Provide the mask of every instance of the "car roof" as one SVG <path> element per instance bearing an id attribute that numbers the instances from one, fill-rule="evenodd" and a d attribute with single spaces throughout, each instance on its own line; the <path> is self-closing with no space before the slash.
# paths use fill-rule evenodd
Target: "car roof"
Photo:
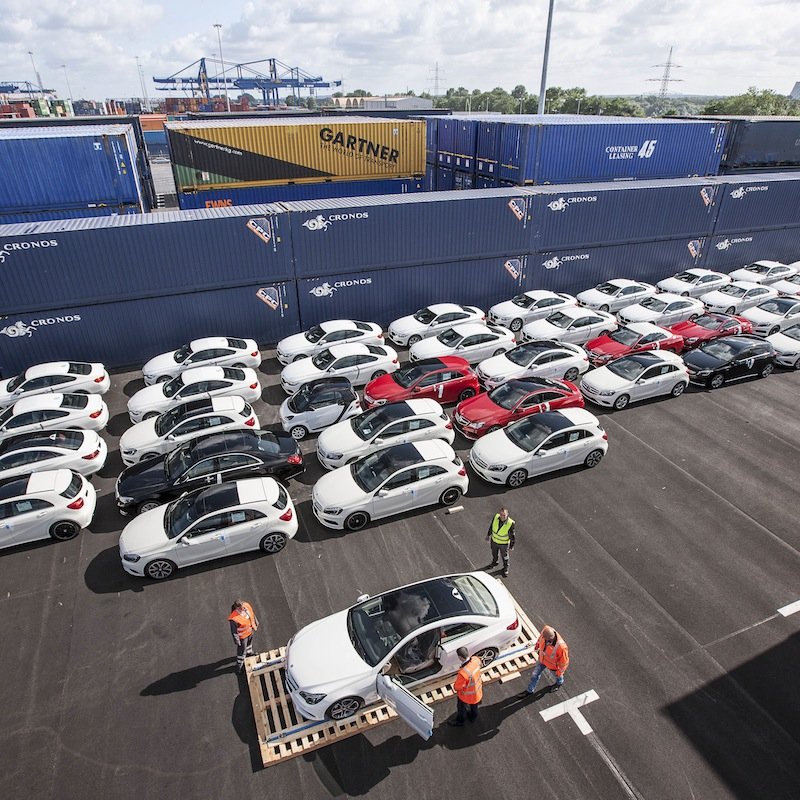
<path id="1" fill-rule="evenodd" d="M 229 347 L 228 341 L 228 337 L 205 337 L 190 341 L 190 347 L 193 352 L 199 350 L 208 348 Z"/>
<path id="2" fill-rule="evenodd" d="M 562 409 L 557 412 L 544 412 L 548 414 L 557 414 L 567 420 L 568 424 L 565 424 L 561 427 L 569 427 L 572 425 L 587 425 L 600 426 L 600 420 L 594 414 L 583 408 L 570 408 Z M 535 416 L 542 416 L 541 414 Z"/>
<path id="3" fill-rule="evenodd" d="M 413 446 L 415 447 L 424 460 L 438 460 L 444 458 L 451 460 L 454 456 L 454 452 L 450 446 L 443 440 L 435 439 L 429 440 L 422 440 L 414 442 Z"/>
<path id="4" fill-rule="evenodd" d="M 462 369 L 469 366 L 469 363 L 463 358 L 456 356 L 445 356 L 438 358 L 429 358 L 407 363 L 400 368 L 403 370 L 421 368 L 426 372 L 433 372 L 444 369 Z"/>
<path id="5" fill-rule="evenodd" d="M 305 387 L 309 387 L 313 390 L 324 388 L 343 388 L 352 389 L 352 385 L 350 381 L 346 376 L 340 375 L 331 375 L 312 379 L 302 384 L 298 392 Z"/>
<path id="6" fill-rule="evenodd" d="M 354 320 L 346 319 L 337 319 L 333 320 L 330 320 L 319 323 L 318 326 L 326 333 L 339 330 L 352 328 L 355 327 Z"/>
<path id="7" fill-rule="evenodd" d="M 15 415 L 35 410 L 53 409 L 61 407 L 65 393 L 44 393 L 18 400 L 13 406 Z M 94 405 L 100 407 L 103 401 L 100 395 L 91 395 L 79 395 L 87 399 L 87 409 Z"/>
<path id="8" fill-rule="evenodd" d="M 599 314 L 601 315 L 605 312 L 599 312 L 595 310 L 581 306 L 564 305 L 554 309 L 552 313 L 561 313 L 573 318 L 577 318 L 588 315 L 595 315 Z"/>
<path id="9" fill-rule="evenodd" d="M 747 269 L 750 267 L 758 265 L 759 266 L 767 266 L 771 268 L 777 266 L 787 266 L 781 262 L 774 260 L 758 260 L 739 268 L 742 269 Z"/>
<path id="10" fill-rule="evenodd" d="M 342 344 L 332 345 L 327 348 L 334 357 L 338 358 L 350 355 L 361 354 L 376 354 L 368 348 L 373 347 L 377 345 L 368 345 L 360 343 L 346 343 Z"/>
<path id="11" fill-rule="evenodd" d="M 656 364 L 671 363 L 681 360 L 680 357 L 670 353 L 669 355 L 663 354 L 667 351 L 645 351 L 647 352 L 633 353 L 623 357 L 627 360 L 632 360 L 644 366 L 651 366 Z"/>
<path id="12" fill-rule="evenodd" d="M 23 433 L 7 438 L 0 443 L 0 453 L 5 453 L 32 448 L 62 448 L 63 444 L 57 441 L 58 437 L 81 439 L 85 438 L 86 431 L 66 431 L 48 430 Z"/>
<path id="13" fill-rule="evenodd" d="M 223 368 L 218 366 L 205 366 L 193 368 L 185 371 L 181 374 L 181 379 L 184 384 L 188 384 L 203 381 L 224 379 L 224 375 Z"/>
<path id="14" fill-rule="evenodd" d="M 755 288 L 768 288 L 759 283 L 751 281 L 737 280 L 733 280 L 730 285 L 731 285 L 749 290 Z M 714 291 L 721 291 L 727 287 L 724 286 Z"/>
<path id="15" fill-rule="evenodd" d="M 280 492 L 278 483 L 275 479 L 268 477 L 253 478 L 236 481 L 236 485 L 240 503 L 245 504 L 259 502 L 266 502 L 272 504 L 276 502 Z"/>
<path id="16" fill-rule="evenodd" d="M 461 335 L 472 335 L 478 333 L 485 333 L 490 327 L 478 322 L 466 322 L 464 323 L 459 323 L 452 326 L 452 329 L 459 333 Z M 493 327 L 497 330 L 497 326 Z"/>
<path id="17" fill-rule="evenodd" d="M 545 389 L 551 389 L 556 388 L 565 389 L 563 383 L 558 381 L 552 381 L 546 378 L 538 377 L 526 377 L 522 378 L 517 378 L 506 381 L 502 386 L 509 386 L 514 388 L 518 388 L 524 391 L 533 392 Z"/>
<path id="18" fill-rule="evenodd" d="M 660 292 L 656 294 L 654 299 L 660 300 L 666 302 L 673 302 L 679 300 L 684 300 L 691 301 L 694 299 L 689 297 L 684 297 L 678 294 L 670 292 Z"/>
<path id="19" fill-rule="evenodd" d="M 39 377 L 64 374 L 68 373 L 69 369 L 69 364 L 75 362 L 51 362 L 35 365 L 28 368 L 25 372 L 25 376 L 26 380 Z"/>
<path id="20" fill-rule="evenodd" d="M 260 439 L 257 431 L 240 429 L 221 432 L 193 440 L 189 444 L 188 449 L 197 457 L 224 452 L 251 451 L 259 449 Z"/>
<path id="21" fill-rule="evenodd" d="M 613 278 L 603 282 L 604 283 L 608 283 L 620 287 L 626 287 L 634 285 L 638 286 L 643 285 L 641 281 L 639 281 L 623 278 Z"/>
<path id="22" fill-rule="evenodd" d="M 390 404 L 392 405 L 405 406 L 407 409 L 407 416 L 415 415 L 436 414 L 443 413 L 441 405 L 435 400 L 428 398 L 413 398 L 402 403 Z"/>
<path id="23" fill-rule="evenodd" d="M 438 303 L 434 304 L 431 304 L 425 307 L 437 314 L 460 311 L 465 311 L 465 308 L 473 308 L 471 307 L 465 307 L 459 304 L 453 303 Z"/>
<path id="24" fill-rule="evenodd" d="M 770 344 L 762 338 L 754 335 L 742 334 L 741 334 L 724 337 L 721 341 L 733 345 L 736 349 L 740 349 L 757 344 Z"/>
<path id="25" fill-rule="evenodd" d="M 515 349 L 525 347 L 542 351 L 553 349 L 571 349 L 565 346 L 566 343 L 551 339 L 536 339 L 518 344 Z"/>
<path id="26" fill-rule="evenodd" d="M 646 335 L 651 333 L 662 332 L 673 335 L 663 327 L 647 322 L 632 322 L 624 325 L 624 327 L 629 329 L 641 335 Z"/>

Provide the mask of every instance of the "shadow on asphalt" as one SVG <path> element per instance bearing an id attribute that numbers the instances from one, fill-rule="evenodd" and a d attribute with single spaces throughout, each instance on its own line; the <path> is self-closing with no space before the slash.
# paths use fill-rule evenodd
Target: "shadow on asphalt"
<path id="1" fill-rule="evenodd" d="M 124 467 L 119 449 L 109 449 L 107 459 L 103 467 L 96 473 L 99 477 L 108 479 L 112 478 L 115 479 L 123 471 Z"/>
<path id="2" fill-rule="evenodd" d="M 239 693 L 234 701 L 231 717 L 231 723 L 240 741 L 248 746 L 251 762 L 251 768 L 254 773 L 264 769 L 250 695 L 246 677 L 242 673 L 238 673 Z"/>
<path id="3" fill-rule="evenodd" d="M 112 417 L 107 424 L 106 430 L 109 435 L 116 437 L 120 437 L 132 424 L 127 413 L 119 413 Z"/>
<path id="4" fill-rule="evenodd" d="M 235 655 L 207 664 L 199 665 L 172 673 L 151 683 L 140 692 L 140 696 L 155 696 L 190 690 L 195 688 L 203 681 L 223 675 L 238 673 Z"/>
<path id="5" fill-rule="evenodd" d="M 112 491 L 104 494 L 98 493 L 96 509 L 90 528 L 91 532 L 96 534 L 101 533 L 110 533 L 114 532 L 119 533 L 130 520 L 130 517 L 124 517 L 118 512 L 115 495 Z"/>
<path id="6" fill-rule="evenodd" d="M 262 362 L 257 371 L 265 375 L 279 375 L 283 369 L 283 365 L 275 358 L 265 358 Z"/>
<path id="7" fill-rule="evenodd" d="M 265 388 L 262 392 L 261 398 L 266 404 L 279 407 L 283 402 L 288 397 L 279 384 Z"/>
<path id="8" fill-rule="evenodd" d="M 145 387 L 144 379 L 142 377 L 138 377 L 127 382 L 123 388 L 123 393 L 129 398 L 133 396 L 136 392 Z"/>

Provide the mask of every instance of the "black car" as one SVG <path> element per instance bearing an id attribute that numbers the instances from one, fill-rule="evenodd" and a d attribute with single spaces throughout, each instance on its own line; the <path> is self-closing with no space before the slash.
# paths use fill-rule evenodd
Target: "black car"
<path id="1" fill-rule="evenodd" d="M 776 352 L 771 344 L 755 336 L 743 335 L 734 335 L 706 342 L 696 349 L 685 354 L 683 358 L 689 373 L 690 381 L 714 389 L 721 387 L 726 382 L 756 375 L 765 378 L 775 370 Z"/>
<path id="2" fill-rule="evenodd" d="M 270 476 L 279 480 L 285 480 L 303 472 L 305 468 L 302 455 L 296 442 L 291 436 L 262 431 L 234 430 L 208 436 L 188 442 L 166 455 L 140 462 L 125 469 L 117 479 L 116 494 L 118 509 L 124 514 L 147 511 L 190 490 L 210 484 L 250 477 Z"/>

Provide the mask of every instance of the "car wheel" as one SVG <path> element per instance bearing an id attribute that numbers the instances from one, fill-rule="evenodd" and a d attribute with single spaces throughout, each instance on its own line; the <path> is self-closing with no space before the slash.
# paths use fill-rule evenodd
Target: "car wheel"
<path id="1" fill-rule="evenodd" d="M 463 401 L 472 397 L 476 394 L 475 390 L 472 388 L 467 388 L 462 391 L 459 396 L 459 401 Z"/>
<path id="2" fill-rule="evenodd" d="M 736 309 L 732 306 L 727 308 L 725 313 L 730 314 L 734 314 Z"/>
<path id="3" fill-rule="evenodd" d="M 674 385 L 670 393 L 671 397 L 677 397 L 683 394 L 687 384 L 683 382 L 679 382 Z"/>
<path id="4" fill-rule="evenodd" d="M 598 337 L 608 336 L 610 334 L 610 330 L 606 329 L 607 330 L 602 330 L 598 335 Z"/>
<path id="5" fill-rule="evenodd" d="M 408 348 L 412 346 L 420 341 L 422 337 L 418 335 L 413 335 L 409 337 L 407 344 Z"/>
<path id="6" fill-rule="evenodd" d="M 355 715 L 362 706 L 364 701 L 361 698 L 353 696 L 348 696 L 337 701 L 330 706 L 326 712 L 326 717 L 333 720 L 341 720 L 349 718 Z"/>
<path id="7" fill-rule="evenodd" d="M 627 407 L 630 401 L 630 396 L 623 394 L 618 396 L 614 402 L 613 407 L 617 410 L 621 410 Z"/>
<path id="8" fill-rule="evenodd" d="M 566 371 L 564 375 L 564 380 L 571 382 L 575 381 L 579 377 L 579 372 L 578 368 L 574 367 Z"/>
<path id="9" fill-rule="evenodd" d="M 80 526 L 75 522 L 67 520 L 63 520 L 55 523 L 50 527 L 49 534 L 54 540 L 61 541 L 66 541 L 75 538 L 78 534 L 80 530 Z"/>
<path id="10" fill-rule="evenodd" d="M 759 373 L 759 377 L 764 378 L 768 377 L 774 370 L 774 363 L 766 363 Z"/>
<path id="11" fill-rule="evenodd" d="M 501 430 L 501 426 L 497 425 L 493 425 L 486 431 L 487 435 L 496 432 L 496 431 Z"/>
<path id="12" fill-rule="evenodd" d="M 245 369 L 246 367 L 246 365 L 240 362 L 238 362 L 234 364 L 231 366 L 235 368 Z"/>
<path id="13" fill-rule="evenodd" d="M 599 449 L 595 449 L 590 452 L 586 457 L 584 461 L 584 465 L 588 468 L 592 468 L 598 465 L 602 459 L 604 455 L 603 451 Z"/>
<path id="14" fill-rule="evenodd" d="M 383 376 L 387 374 L 385 370 L 380 369 L 380 370 L 375 371 L 372 375 L 371 380 L 374 380 Z"/>
<path id="15" fill-rule="evenodd" d="M 773 326 L 773 327 L 768 333 L 768 335 L 772 335 L 776 334 L 780 331 L 780 327 L 778 326 Z"/>
<path id="16" fill-rule="evenodd" d="M 725 379 L 724 375 L 721 373 L 717 373 L 709 380 L 708 385 L 710 389 L 717 389 L 723 386 Z"/>
<path id="17" fill-rule="evenodd" d="M 479 658 L 482 668 L 489 666 L 494 661 L 498 654 L 498 649 L 491 647 L 484 648 L 472 654 L 475 657 Z"/>
<path id="18" fill-rule="evenodd" d="M 344 526 L 348 531 L 357 531 L 363 529 L 370 521 L 369 515 L 365 512 L 359 511 L 351 514 L 345 519 Z"/>
<path id="19" fill-rule="evenodd" d="M 275 554 L 281 551 L 285 546 L 288 540 L 286 534 L 279 532 L 270 532 L 261 539 L 259 547 L 264 553 Z"/>
<path id="20" fill-rule="evenodd" d="M 450 487 L 441 494 L 439 501 L 442 506 L 450 506 L 457 502 L 461 494 L 461 490 L 457 487 Z"/>
<path id="21" fill-rule="evenodd" d="M 798 359 L 794 362 L 793 367 L 794 370 L 800 370 L 800 357 L 798 357 Z"/>
<path id="22" fill-rule="evenodd" d="M 159 416 L 159 413 L 154 411 L 144 413 L 143 420 L 147 420 L 155 418 Z"/>
<path id="23" fill-rule="evenodd" d="M 156 378 L 156 383 L 164 383 L 171 379 L 169 375 L 161 375 Z"/>
<path id="24" fill-rule="evenodd" d="M 296 362 L 309 357 L 307 354 L 302 354 L 295 356 L 292 361 Z"/>
<path id="25" fill-rule="evenodd" d="M 681 293 L 681 297 L 689 297 L 689 292 L 687 291 L 685 291 Z"/>
<path id="26" fill-rule="evenodd" d="M 509 326 L 510 330 L 515 333 L 521 329 L 523 325 L 523 320 L 519 318 L 515 318 L 517 319 L 512 320 Z"/>
<path id="27" fill-rule="evenodd" d="M 494 351 L 493 356 L 497 356 L 501 355 L 505 352 L 507 352 L 502 348 L 498 348 L 498 349 Z"/>
<path id="28" fill-rule="evenodd" d="M 526 471 L 523 469 L 516 469 L 508 477 L 506 483 L 511 488 L 517 488 L 525 483 L 528 477 Z"/>
<path id="29" fill-rule="evenodd" d="M 137 513 L 142 514 L 152 510 L 156 508 L 160 505 L 158 501 L 152 500 L 148 500 L 139 504 Z"/>
<path id="30" fill-rule="evenodd" d="M 598 310 L 602 312 L 608 313 L 610 309 L 608 305 L 604 304 L 600 306 Z"/>
<path id="31" fill-rule="evenodd" d="M 158 559 L 150 562 L 145 566 L 144 574 L 153 580 L 164 580 L 172 575 L 176 568 L 174 564 L 170 561 L 165 559 Z"/>
<path id="32" fill-rule="evenodd" d="M 295 425 L 290 430 L 290 435 L 297 441 L 304 439 L 308 434 L 308 430 L 304 426 L 300 425 Z"/>
<path id="33" fill-rule="evenodd" d="M 695 321 L 698 317 L 699 315 L 697 313 L 691 314 L 688 319 L 688 321 Z"/>

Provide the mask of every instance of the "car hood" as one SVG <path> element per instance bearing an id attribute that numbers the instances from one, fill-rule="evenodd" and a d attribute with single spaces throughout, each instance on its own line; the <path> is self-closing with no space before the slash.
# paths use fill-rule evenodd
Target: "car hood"
<path id="1" fill-rule="evenodd" d="M 599 390 L 617 391 L 630 385 L 630 381 L 615 374 L 606 367 L 600 367 L 591 371 L 584 376 L 583 383 L 587 384 Z"/>
<path id="2" fill-rule="evenodd" d="M 408 393 L 408 389 L 401 387 L 394 379 L 390 373 L 370 381 L 364 389 L 364 393 L 375 399 L 386 399 L 391 400 L 405 397 Z"/>
<path id="3" fill-rule="evenodd" d="M 668 327 L 670 331 L 684 338 L 690 338 L 702 336 L 705 333 L 710 333 L 709 329 L 702 327 L 692 320 L 685 320 Z"/>
<path id="4" fill-rule="evenodd" d="M 158 441 L 158 437 L 155 430 L 157 418 L 150 418 L 134 425 L 125 431 L 120 438 L 119 443 L 120 450 L 141 449 Z"/>
<path id="5" fill-rule="evenodd" d="M 639 322 L 650 321 L 655 320 L 661 317 L 661 312 L 646 308 L 638 304 L 634 304 L 623 309 L 620 314 L 628 320 Z"/>
<path id="6" fill-rule="evenodd" d="M 614 340 L 608 336 L 603 336 L 589 341 L 585 346 L 586 352 L 594 352 L 606 355 L 621 355 L 627 353 L 630 349 L 628 346 Z"/>
<path id="7" fill-rule="evenodd" d="M 488 465 L 497 464 L 510 465 L 521 459 L 527 457 L 529 453 L 516 446 L 507 436 L 504 429 L 487 434 L 476 441 L 472 448 L 471 454 Z"/>
<path id="8" fill-rule="evenodd" d="M 482 393 L 459 404 L 457 411 L 463 417 L 471 422 L 489 421 L 493 421 L 501 424 L 504 419 L 512 414 L 511 412 L 492 401 L 486 393 Z"/>
<path id="9" fill-rule="evenodd" d="M 145 387 L 136 392 L 130 399 L 127 406 L 129 410 L 143 409 L 163 403 L 167 400 L 163 391 L 164 383 Z"/>
<path id="10" fill-rule="evenodd" d="M 402 317 L 392 322 L 390 326 L 392 331 L 399 334 L 408 334 L 417 333 L 425 330 L 428 326 L 421 323 L 414 319 L 413 315 Z"/>
<path id="11" fill-rule="evenodd" d="M 715 290 L 705 294 L 700 298 L 702 302 L 719 307 L 724 307 L 737 306 L 742 302 L 743 298 L 741 297 L 735 297 Z"/>
<path id="12" fill-rule="evenodd" d="M 527 313 L 529 313 L 529 309 L 525 309 L 508 300 L 497 304 L 491 307 L 490 312 L 496 317 L 500 319 L 511 319 L 520 317 L 524 318 Z"/>
<path id="13" fill-rule="evenodd" d="M 689 351 L 684 357 L 684 361 L 688 367 L 698 370 L 711 369 L 716 369 L 724 365 L 728 362 L 723 361 L 718 358 L 707 353 L 700 349 Z"/>
<path id="14" fill-rule="evenodd" d="M 311 358 L 305 358 L 287 365 L 283 369 L 281 373 L 281 378 L 286 382 L 292 384 L 298 384 L 307 382 L 323 374 L 313 363 Z"/>
<path id="15" fill-rule="evenodd" d="M 343 610 L 306 626 L 296 633 L 288 645 L 286 656 L 287 669 L 300 690 L 311 692 L 326 692 L 325 687 L 341 682 L 367 677 L 374 670 L 358 654 L 350 641 L 347 629 L 347 620 L 348 610 Z"/>
<path id="16" fill-rule="evenodd" d="M 580 292 L 575 298 L 580 302 L 599 306 L 600 305 L 612 305 L 617 298 L 614 296 L 607 295 L 595 289 L 591 289 Z"/>
<path id="17" fill-rule="evenodd" d="M 124 469 L 120 475 L 117 484 L 117 489 L 119 496 L 123 496 L 136 498 L 153 490 L 163 488 L 166 483 L 166 478 L 164 464 L 166 457 L 162 456 L 140 462 Z"/>
<path id="18" fill-rule="evenodd" d="M 694 285 L 692 284 L 677 280 L 674 278 L 667 278 L 658 282 L 657 287 L 663 291 L 679 294 L 685 291 L 691 291 Z"/>
<path id="19" fill-rule="evenodd" d="M 341 506 L 347 507 L 351 504 L 368 499 L 369 495 L 365 494 L 352 478 L 349 467 L 334 470 L 323 475 L 314 485 L 312 495 L 314 501 L 320 504 L 321 508 Z"/>
<path id="20" fill-rule="evenodd" d="M 568 332 L 568 329 L 564 329 L 551 324 L 545 319 L 532 322 L 525 326 L 524 332 L 531 338 L 544 339 L 556 339 Z"/>
<path id="21" fill-rule="evenodd" d="M 782 316 L 756 307 L 743 311 L 742 316 L 746 319 L 755 324 L 772 322 L 781 318 Z"/>
<path id="22" fill-rule="evenodd" d="M 418 360 L 451 354 L 451 351 L 455 352 L 452 348 L 439 341 L 437 337 L 433 336 L 428 338 L 423 339 L 412 346 L 411 350 Z"/>
<path id="23" fill-rule="evenodd" d="M 286 337 L 279 342 L 278 348 L 282 354 L 289 354 L 313 350 L 317 346 L 308 341 L 304 334 L 300 333 Z"/>
<path id="24" fill-rule="evenodd" d="M 175 360 L 172 353 L 163 353 L 153 358 L 146 362 L 142 369 L 143 375 L 149 375 L 156 376 L 164 374 L 176 374 L 182 368 Z"/>
<path id="25" fill-rule="evenodd" d="M 501 375 L 520 373 L 524 368 L 511 362 L 505 355 L 499 355 L 490 357 L 480 362 L 478 366 L 480 370 L 484 375 L 493 377 Z"/>
<path id="26" fill-rule="evenodd" d="M 164 528 L 164 518 L 169 505 L 165 504 L 139 515 L 126 525 L 120 537 L 119 546 L 121 554 L 130 553 L 144 555 L 155 550 L 160 550 L 170 541 L 166 535 Z"/>
<path id="27" fill-rule="evenodd" d="M 363 446 L 367 446 L 366 442 L 356 435 L 351 426 L 351 420 L 348 419 L 338 423 L 322 431 L 319 436 L 317 442 L 318 449 L 321 449 L 328 453 L 333 452 L 339 452 L 346 453 Z"/>

